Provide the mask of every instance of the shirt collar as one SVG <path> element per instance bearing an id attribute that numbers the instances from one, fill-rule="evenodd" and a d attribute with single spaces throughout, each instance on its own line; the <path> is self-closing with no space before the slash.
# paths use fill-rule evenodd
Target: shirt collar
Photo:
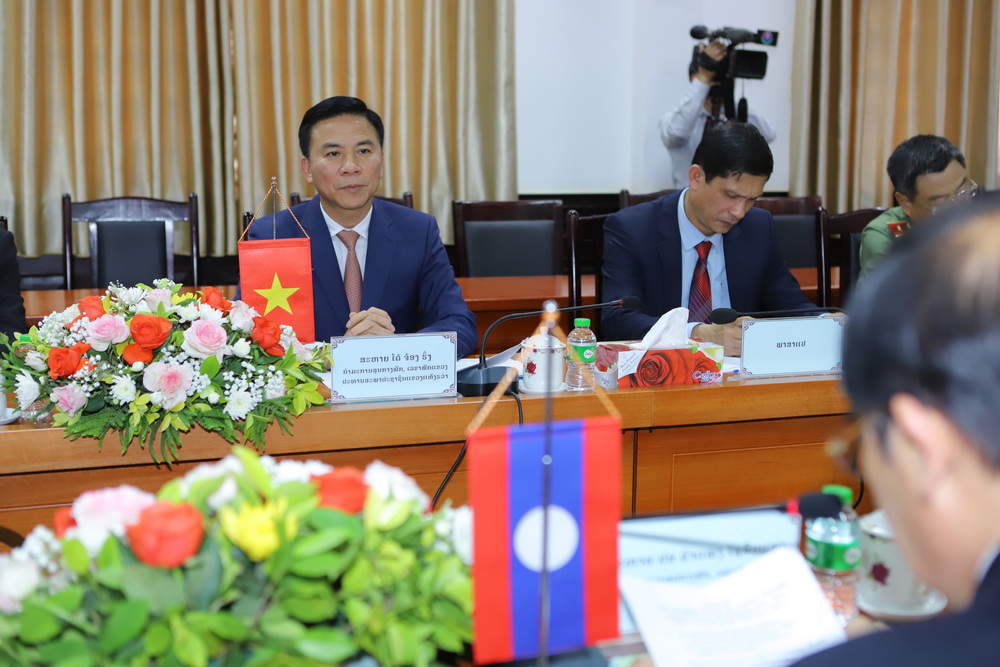
<path id="1" fill-rule="evenodd" d="M 689 188 L 685 188 L 682 192 L 678 200 L 678 225 L 681 238 L 682 249 L 685 251 L 690 251 L 703 241 L 708 240 L 712 242 L 713 246 L 720 247 L 722 240 L 722 234 L 716 233 L 707 237 L 691 223 L 684 210 L 684 202 Z"/>
<path id="2" fill-rule="evenodd" d="M 363 220 L 351 229 L 359 234 L 360 237 L 367 240 L 373 209 L 374 211 L 374 204 L 372 201 L 372 205 Z M 331 234 L 335 236 L 337 232 L 348 229 L 330 217 L 321 204 L 321 211 L 328 227 L 331 229 Z"/>

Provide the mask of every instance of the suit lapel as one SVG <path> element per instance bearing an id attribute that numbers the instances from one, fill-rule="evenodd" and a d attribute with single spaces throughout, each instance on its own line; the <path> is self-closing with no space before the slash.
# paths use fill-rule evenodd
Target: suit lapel
<path id="1" fill-rule="evenodd" d="M 663 287 L 665 303 L 670 304 L 678 304 L 682 303 L 681 287 L 683 279 L 681 275 L 682 269 L 682 251 L 677 208 L 680 195 L 676 194 L 667 197 L 661 204 L 658 227 L 660 237 L 657 247 L 660 261 L 657 265 L 659 272 L 658 281 Z"/>
<path id="2" fill-rule="evenodd" d="M 393 229 L 393 223 L 383 204 L 374 198 L 371 222 L 369 227 L 368 244 L 362 290 L 362 309 L 385 303 L 383 297 L 387 287 L 391 270 L 394 263 L 398 240 Z"/>
<path id="3" fill-rule="evenodd" d="M 751 257 L 752 253 L 743 247 L 742 231 L 738 223 L 727 233 L 723 235 L 723 242 L 726 270 L 726 276 L 732 308 L 738 311 L 751 311 L 755 309 L 755 304 L 750 302 L 749 296 L 750 292 L 747 276 L 751 275 L 748 264 L 751 259 L 759 260 Z M 738 280 L 734 280 L 734 276 L 742 277 Z"/>
<path id="4" fill-rule="evenodd" d="M 349 318 L 350 311 L 341 274 L 334 250 L 330 233 L 320 207 L 320 198 L 317 194 L 307 205 L 306 212 L 301 222 L 310 238 L 310 242 L 314 288 L 314 309 L 317 314 L 327 310 L 332 311 L 334 322 L 346 323 Z M 326 302 L 326 307 L 320 307 L 321 302 Z"/>

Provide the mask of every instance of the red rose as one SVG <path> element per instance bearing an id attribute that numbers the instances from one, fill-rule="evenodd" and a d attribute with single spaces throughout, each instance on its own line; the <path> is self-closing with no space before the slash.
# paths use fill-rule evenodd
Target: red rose
<path id="1" fill-rule="evenodd" d="M 533 361 L 529 361 L 525 366 L 525 372 L 531 375 L 535 374 L 537 371 L 536 365 Z"/>
<path id="2" fill-rule="evenodd" d="M 131 365 L 137 362 L 141 362 L 147 364 L 151 362 L 153 358 L 153 354 L 151 349 L 147 349 L 133 343 L 126 346 L 123 350 L 122 355 L 123 359 L 127 364 Z"/>
<path id="3" fill-rule="evenodd" d="M 254 327 L 251 333 L 251 337 L 265 352 L 274 356 L 284 356 L 285 352 L 284 348 L 279 344 L 281 335 L 281 329 L 279 325 L 261 316 L 253 318 Z"/>
<path id="4" fill-rule="evenodd" d="M 150 566 L 168 568 L 178 567 L 199 550 L 204 536 L 203 518 L 197 508 L 186 502 L 175 504 L 169 501 L 160 500 L 149 506 L 140 513 L 137 523 L 126 527 L 126 532 L 132 550 L 140 561 Z"/>
<path id="5" fill-rule="evenodd" d="M 78 305 L 81 315 L 85 316 L 92 321 L 96 320 L 106 313 L 103 302 L 103 297 L 97 295 L 85 297 L 81 300 Z"/>
<path id="6" fill-rule="evenodd" d="M 72 506 L 62 506 L 55 511 L 53 519 L 54 531 L 57 537 L 62 538 L 67 530 L 71 527 L 75 526 L 76 522 L 71 512 Z"/>
<path id="7" fill-rule="evenodd" d="M 156 349 L 166 341 L 171 331 L 171 324 L 167 319 L 149 314 L 141 313 L 135 315 L 129 324 L 130 334 L 135 344 L 147 350 Z"/>
<path id="8" fill-rule="evenodd" d="M 362 471 L 352 467 L 337 467 L 332 471 L 320 476 L 315 476 L 311 478 L 318 488 L 321 506 L 340 510 L 348 514 L 356 514 L 363 509 L 368 490 Z"/>
<path id="9" fill-rule="evenodd" d="M 721 378 L 721 368 L 720 363 L 707 356 L 702 350 L 698 350 L 693 356 L 694 367 L 692 371 L 692 378 L 695 383 L 702 383 L 715 381 Z"/>
<path id="10" fill-rule="evenodd" d="M 608 371 L 611 364 L 617 362 L 617 353 L 631 349 L 629 345 L 621 344 L 605 344 L 597 345 L 596 358 L 596 370 L 603 372 Z"/>
<path id="11" fill-rule="evenodd" d="M 74 374 L 84 366 L 84 362 L 83 355 L 90 349 L 90 345 L 85 343 L 78 343 L 69 348 L 52 348 L 49 353 L 48 362 L 49 374 L 52 379 L 56 379 L 60 377 L 67 377 Z"/>
<path id="12" fill-rule="evenodd" d="M 693 357 L 686 348 L 676 350 L 656 350 L 647 352 L 639 362 L 636 372 L 624 378 L 627 387 L 644 387 L 674 384 L 694 384 L 692 374 L 694 367 Z"/>
<path id="13" fill-rule="evenodd" d="M 214 287 L 208 286 L 203 289 L 201 301 L 206 304 L 214 308 L 227 313 L 231 310 L 233 306 L 232 302 L 225 298 L 221 291 Z"/>

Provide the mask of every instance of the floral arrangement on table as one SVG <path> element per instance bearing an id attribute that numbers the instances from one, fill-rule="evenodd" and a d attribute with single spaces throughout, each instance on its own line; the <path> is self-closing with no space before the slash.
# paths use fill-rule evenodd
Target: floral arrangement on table
<path id="1" fill-rule="evenodd" d="M 262 449 L 267 426 L 275 420 L 283 432 L 290 431 L 291 420 L 313 404 L 322 404 L 318 374 L 328 353 L 323 345 L 310 353 L 288 326 L 272 323 L 243 301 L 230 301 L 217 289 L 210 286 L 199 292 L 182 292 L 182 286 L 163 278 L 150 287 L 112 285 L 104 296 L 89 296 L 65 310 L 51 314 L 11 343 L 5 355 L 3 390 L 15 392 L 20 409 L 26 414 L 36 401 L 44 403 L 41 413 L 52 412 L 53 423 L 64 428 L 69 438 L 94 437 L 102 444 L 109 430 L 119 433 L 123 454 L 136 437 L 156 461 L 177 460 L 181 433 L 196 425 L 217 433 L 231 443 L 240 437 Z M 159 433 L 159 458 L 154 446 Z"/>
<path id="2" fill-rule="evenodd" d="M 0 556 L 0 663 L 7 665 L 65 664 L 96 665 L 262 665 L 337 664 L 370 656 L 383 665 L 429 665 L 449 653 L 464 654 L 471 640 L 471 513 L 466 507 L 428 512 L 428 497 L 401 471 L 376 461 L 363 471 L 311 461 L 277 460 L 238 445 L 219 462 L 203 464 L 165 485 L 156 496 L 128 485 L 86 492 L 55 515 L 55 533 L 42 525 L 32 530 L 22 546 Z"/>

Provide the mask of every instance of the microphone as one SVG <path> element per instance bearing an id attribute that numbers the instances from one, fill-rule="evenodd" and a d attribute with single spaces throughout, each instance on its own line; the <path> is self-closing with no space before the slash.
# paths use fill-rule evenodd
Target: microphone
<path id="1" fill-rule="evenodd" d="M 704 25 L 694 25 L 690 30 L 690 36 L 694 39 L 700 40 L 708 38 L 709 34 L 710 34 L 708 28 Z"/>
<path id="2" fill-rule="evenodd" d="M 713 324 L 728 324 L 740 317 L 787 317 L 802 316 L 823 313 L 846 313 L 843 309 L 831 307 L 815 307 L 811 308 L 787 310 L 749 312 L 741 313 L 731 308 L 716 308 L 711 312 L 710 317 Z"/>
<path id="3" fill-rule="evenodd" d="M 489 326 L 483 335 L 479 363 L 474 367 L 466 369 L 456 375 L 458 394 L 467 397 L 487 396 L 505 376 L 508 368 L 500 366 L 488 367 L 486 361 L 486 343 L 489 335 L 496 326 L 509 320 L 542 315 L 551 311 L 545 310 L 538 310 L 529 312 L 513 313 L 500 317 Z M 550 312 L 562 312 L 623 307 L 621 308 L 636 309 L 641 305 L 641 300 L 635 296 L 627 296 L 621 299 L 598 304 L 566 307 L 554 309 Z"/>

